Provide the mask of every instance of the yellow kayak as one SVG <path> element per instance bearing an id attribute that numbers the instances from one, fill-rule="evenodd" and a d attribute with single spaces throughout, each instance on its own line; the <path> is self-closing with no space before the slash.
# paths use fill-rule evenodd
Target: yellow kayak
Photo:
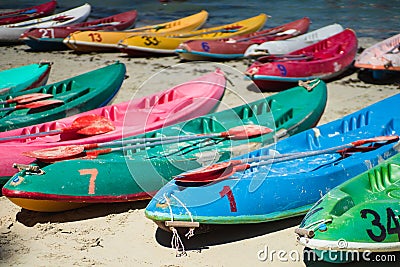
<path id="1" fill-rule="evenodd" d="M 176 49 L 180 43 L 191 40 L 212 40 L 226 38 L 255 32 L 263 27 L 267 19 L 267 14 L 260 14 L 260 15 L 226 25 L 210 28 L 183 33 L 162 35 L 146 34 L 137 35 L 126 38 L 120 42 L 119 47 L 122 52 L 132 56 L 140 56 L 152 54 L 174 54 Z M 205 41 L 204 49 L 207 49 Z"/>
<path id="2" fill-rule="evenodd" d="M 71 49 L 80 52 L 119 52 L 118 45 L 119 41 L 128 37 L 136 35 L 149 34 L 166 34 L 187 32 L 195 30 L 201 27 L 206 21 L 208 17 L 208 11 L 203 10 L 196 14 L 173 21 L 155 25 L 146 26 L 125 31 L 81 31 L 75 32 L 66 37 L 63 42 Z"/>

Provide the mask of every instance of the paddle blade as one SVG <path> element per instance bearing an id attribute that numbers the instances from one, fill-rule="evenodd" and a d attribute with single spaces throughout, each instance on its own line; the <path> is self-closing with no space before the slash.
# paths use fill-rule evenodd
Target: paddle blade
<path id="1" fill-rule="evenodd" d="M 218 163 L 210 166 L 182 174 L 174 178 L 175 182 L 179 185 L 200 185 L 221 179 L 221 177 L 225 177 L 231 175 L 234 171 L 234 164 L 229 161 L 227 162 Z"/>
<path id="2" fill-rule="evenodd" d="M 108 119 L 102 116 L 94 114 L 90 114 L 88 115 L 80 116 L 74 120 L 69 128 L 64 131 L 77 131 L 78 134 L 87 135 L 95 135 L 109 132 L 115 130 L 115 127 L 112 122 Z"/>
<path id="3" fill-rule="evenodd" d="M 191 172 L 184 173 L 174 178 L 176 184 L 183 186 L 200 186 L 212 182 L 214 182 L 229 178 L 231 176 L 238 171 L 243 171 L 249 168 L 251 166 L 245 163 L 243 164 L 241 160 L 233 160 L 231 161 L 217 163 L 207 167 L 191 171 Z"/>
<path id="4" fill-rule="evenodd" d="M 18 96 L 14 98 L 7 100 L 7 103 L 15 103 L 24 104 L 36 101 L 47 99 L 53 97 L 53 95 L 52 94 L 38 93 L 31 93 L 33 94 L 29 94 Z"/>
<path id="5" fill-rule="evenodd" d="M 69 146 L 64 146 L 54 147 L 43 149 L 32 151 L 27 151 L 22 153 L 22 155 L 33 158 L 39 159 L 45 161 L 57 160 L 61 158 L 60 157 L 64 158 L 68 158 L 74 156 L 82 154 L 84 151 L 84 146 L 80 145 L 71 145 Z"/>
<path id="6" fill-rule="evenodd" d="M 390 142 L 388 143 L 394 142 L 399 140 L 399 136 L 395 135 L 391 136 L 380 136 L 372 138 L 359 140 L 355 141 L 351 143 L 354 146 L 359 146 L 371 143 L 384 142 Z"/>
<path id="7" fill-rule="evenodd" d="M 36 102 L 28 103 L 23 105 L 17 106 L 14 107 L 16 108 L 26 108 L 30 109 L 49 108 L 54 108 L 62 105 L 65 103 L 61 100 L 56 100 L 44 100 Z"/>
<path id="8" fill-rule="evenodd" d="M 225 131 L 226 136 L 233 140 L 239 140 L 257 137 L 263 135 L 267 134 L 272 132 L 272 129 L 269 128 L 264 126 L 258 125 L 241 125 L 243 126 L 239 126 L 229 129 L 226 133 Z"/>

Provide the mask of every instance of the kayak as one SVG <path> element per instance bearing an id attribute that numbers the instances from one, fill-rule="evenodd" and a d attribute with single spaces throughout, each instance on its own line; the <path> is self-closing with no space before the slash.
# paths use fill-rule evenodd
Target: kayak
<path id="1" fill-rule="evenodd" d="M 224 93 L 226 80 L 223 72 L 217 70 L 200 77 L 173 87 L 145 97 L 88 111 L 57 120 L 16 129 L 0 133 L 0 185 L 2 186 L 17 170 L 13 167 L 13 163 L 26 164 L 32 163 L 33 159 L 22 155 L 26 151 L 42 149 L 60 146 L 85 144 L 110 141 L 139 134 L 209 113 L 217 106 Z M 97 115 L 105 118 L 115 127 L 97 132 L 90 132 L 84 135 L 77 132 L 79 130 L 71 131 L 64 130 L 71 128 L 75 121 L 91 115 Z M 97 124 L 97 117 L 92 117 L 92 124 Z M 58 133 L 45 133 L 58 130 L 63 130 Z"/>
<path id="2" fill-rule="evenodd" d="M 186 60 L 227 60 L 240 58 L 244 57 L 244 53 L 249 46 L 253 44 L 258 44 L 275 40 L 285 40 L 302 34 L 308 31 L 310 20 L 308 17 L 304 17 L 304 18 L 271 28 L 244 35 L 216 40 L 191 40 L 181 43 L 175 51 L 181 59 Z"/>
<path id="3" fill-rule="evenodd" d="M 84 31 L 72 33 L 63 40 L 64 44 L 68 46 L 69 48 L 81 53 L 92 52 L 119 52 L 118 45 L 119 41 L 130 36 L 144 34 L 142 33 L 156 34 L 179 33 L 194 30 L 200 28 L 206 21 L 208 17 L 208 11 L 203 10 L 195 14 L 172 21 L 153 25 L 146 26 L 124 31 Z"/>
<path id="4" fill-rule="evenodd" d="M 4 97 L 10 94 L 14 94 L 29 89 L 41 86 L 46 84 L 51 70 L 51 63 L 47 62 L 38 63 L 22 66 L 4 70 L 0 71 L 0 97 Z"/>
<path id="5" fill-rule="evenodd" d="M 260 90 L 271 90 L 269 91 L 283 90 L 289 88 L 300 80 L 318 79 L 329 80 L 334 79 L 344 72 L 352 65 L 357 53 L 358 43 L 356 35 L 354 31 L 350 29 L 346 29 L 341 32 L 321 41 L 290 53 L 282 55 L 273 55 L 261 57 L 248 68 L 245 73 L 256 84 Z"/>
<path id="6" fill-rule="evenodd" d="M 62 41 L 71 33 L 79 31 L 120 31 L 128 29 L 134 26 L 137 18 L 137 10 L 132 10 L 107 17 L 86 22 L 76 23 L 66 26 L 61 26 L 41 28 L 33 28 L 26 31 L 19 38 L 34 51 L 46 51 L 65 50 L 69 48 Z"/>
<path id="7" fill-rule="evenodd" d="M 247 19 L 224 25 L 215 27 L 198 30 L 184 33 L 159 36 L 157 36 L 146 34 L 137 35 L 126 38 L 121 41 L 118 46 L 121 52 L 132 56 L 160 55 L 161 54 L 168 55 L 175 54 L 175 51 L 181 43 L 191 40 L 214 40 L 232 37 L 255 32 L 263 27 L 267 19 L 267 15 L 262 13 L 262 14 Z"/>
<path id="8" fill-rule="evenodd" d="M 271 41 L 264 42 L 260 44 L 253 44 L 248 47 L 244 54 L 245 57 L 253 58 L 257 58 L 263 56 L 278 54 L 279 55 L 286 54 L 305 47 L 323 40 L 341 32 L 345 29 L 339 24 L 335 23 L 315 30 L 298 36 L 283 40 Z"/>
<path id="9" fill-rule="evenodd" d="M 57 2 L 54 0 L 38 5 L 17 10 L 6 12 L 1 12 L 0 15 L 0 25 L 11 24 L 12 24 L 28 20 L 35 19 L 53 14 L 56 8 Z"/>
<path id="10" fill-rule="evenodd" d="M 399 229 L 400 225 L 398 216 L 400 208 L 400 178 L 399 174 L 400 166 L 400 155 L 396 155 L 367 171 L 355 177 L 332 189 L 313 206 L 304 218 L 300 226 L 296 231 L 299 243 L 314 250 L 321 259 L 332 262 L 347 262 L 357 260 L 355 252 L 360 256 L 365 252 L 381 252 L 400 251 Z"/>
<path id="11" fill-rule="evenodd" d="M 335 121 L 302 132 L 268 146 L 231 160 L 182 174 L 174 178 L 155 195 L 146 208 L 145 216 L 154 221 L 163 229 L 170 230 L 171 223 L 191 228 L 195 223 L 206 228 L 216 224 L 251 224 L 279 220 L 305 214 L 320 197 L 332 188 L 369 169 L 386 159 L 398 153 L 398 136 L 391 136 L 400 133 L 400 126 L 397 122 L 400 116 L 396 111 L 400 102 L 400 93 Z"/>
<path id="12" fill-rule="evenodd" d="M 88 17 L 91 11 L 91 6 L 88 4 L 84 4 L 84 5 L 59 13 L 49 16 L 41 18 L 30 20 L 25 21 L 17 23 L 4 25 L 0 26 L 0 43 L 20 43 L 19 37 L 27 30 L 33 28 L 38 28 L 59 26 L 63 26 L 71 24 L 85 21 Z"/>
<path id="13" fill-rule="evenodd" d="M 124 64 L 118 62 L 102 68 L 101 68 L 55 83 L 27 90 L 8 96 L 1 100 L 11 99 L 22 95 L 42 93 L 52 95 L 51 100 L 45 100 L 21 105 L 17 103 L 10 103 L 0 104 L 0 132 L 19 128 L 40 123 L 51 121 L 62 118 L 107 105 L 111 101 L 118 91 L 121 86 L 125 76 L 126 69 Z"/>
<path id="14" fill-rule="evenodd" d="M 326 86 L 323 82 L 311 83 L 311 90 L 301 86 L 247 104 L 196 118 L 141 135 L 125 139 L 115 145 L 110 153 L 101 153 L 97 150 L 73 157 L 63 160 L 66 154 L 59 154 L 57 160 L 50 164 L 44 163 L 42 158 L 37 160 L 37 165 L 28 165 L 37 170 L 33 172 L 25 169 L 16 174 L 4 185 L 2 193 L 17 205 L 25 209 L 46 212 L 54 212 L 72 209 L 93 203 L 125 202 L 151 198 L 156 192 L 174 176 L 185 171 L 228 159 L 273 142 L 277 139 L 300 132 L 313 126 L 317 123 L 325 107 L 327 94 Z M 255 129 L 268 127 L 268 131 L 253 135 Z M 152 143 L 149 138 L 161 137 L 161 141 Z M 236 126 L 251 128 L 243 133 Z M 140 143 L 140 138 L 146 138 L 146 144 Z M 70 151 L 66 146 L 60 150 Z M 67 170 L 69 174 L 59 175 Z M 33 153 L 37 157 L 40 150 Z M 55 156 L 54 149 L 50 155 Z M 180 136 L 178 140 L 173 136 Z"/>
<path id="15" fill-rule="evenodd" d="M 356 67 L 368 71 L 372 72 L 372 77 L 377 80 L 383 80 L 391 77 L 392 76 L 396 76 L 398 77 L 400 69 L 400 34 L 397 34 L 375 44 L 369 47 L 362 52 L 356 59 L 354 65 Z"/>

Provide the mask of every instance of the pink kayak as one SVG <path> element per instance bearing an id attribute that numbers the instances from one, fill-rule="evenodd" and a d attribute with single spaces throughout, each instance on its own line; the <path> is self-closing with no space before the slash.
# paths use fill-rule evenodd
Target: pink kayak
<path id="1" fill-rule="evenodd" d="M 354 65 L 358 68 L 362 68 L 374 70 L 396 71 L 400 71 L 400 34 L 398 34 L 379 42 L 364 50 L 357 58 Z"/>
<path id="2" fill-rule="evenodd" d="M 108 106 L 54 121 L 0 133 L 0 181 L 2 186 L 18 169 L 13 168 L 13 163 L 24 164 L 30 164 L 34 159 L 21 155 L 22 152 L 65 145 L 105 142 L 139 134 L 207 114 L 217 106 L 224 93 L 226 81 L 224 73 L 218 69 L 214 72 L 209 73 L 191 81 L 183 83 L 167 90 L 143 98 Z M 31 136 L 19 138 L 23 135 L 34 134 L 56 130 L 68 129 L 79 118 L 93 114 L 102 116 L 116 128 L 111 131 L 96 135 L 81 135 L 76 132 L 64 132 L 57 134 L 32 137 Z"/>
<path id="3" fill-rule="evenodd" d="M 191 40 L 181 43 L 175 51 L 183 60 L 227 60 L 241 58 L 243 57 L 246 50 L 251 44 L 260 44 L 269 41 L 285 40 L 305 33 L 307 32 L 310 24 L 310 19 L 307 17 L 294 21 L 272 28 L 267 29 L 244 35 L 241 35 L 229 38 L 214 40 Z"/>
<path id="4" fill-rule="evenodd" d="M 330 80 L 337 77 L 349 68 L 352 64 L 356 56 L 358 44 L 356 35 L 354 31 L 350 29 L 346 29 L 341 32 L 311 45 L 284 55 L 271 55 L 259 58 L 247 69 L 245 73 L 261 90 L 272 91 L 283 90 L 292 87 L 300 81 L 316 79 Z"/>

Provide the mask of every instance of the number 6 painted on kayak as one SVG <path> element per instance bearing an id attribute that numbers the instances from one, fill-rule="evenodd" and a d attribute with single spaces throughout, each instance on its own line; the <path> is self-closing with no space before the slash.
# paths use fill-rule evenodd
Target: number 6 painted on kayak
<path id="1" fill-rule="evenodd" d="M 203 49 L 205 52 L 209 52 L 210 48 L 207 42 L 202 42 L 201 45 Z"/>
<path id="2" fill-rule="evenodd" d="M 80 175 L 90 175 L 89 185 L 88 194 L 95 194 L 95 181 L 97 177 L 98 173 L 98 170 L 96 169 L 83 169 L 79 170 Z"/>

